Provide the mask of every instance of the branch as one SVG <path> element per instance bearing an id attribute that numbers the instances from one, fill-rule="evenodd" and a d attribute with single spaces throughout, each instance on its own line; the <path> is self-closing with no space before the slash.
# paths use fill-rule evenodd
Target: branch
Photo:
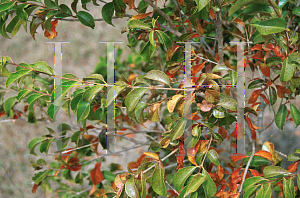
<path id="1" fill-rule="evenodd" d="M 255 152 L 255 142 L 253 139 L 252 146 L 252 153 L 246 166 L 243 177 L 242 181 L 240 185 L 240 188 L 239 193 L 243 192 L 242 191 L 242 187 L 246 177 L 250 164 L 254 156 Z"/>
<path id="2" fill-rule="evenodd" d="M 178 148 L 177 148 L 174 150 L 169 154 L 163 158 L 161 159 L 161 163 L 162 162 L 175 153 L 180 149 Z M 143 171 L 144 174 L 150 170 L 154 167 L 155 167 L 155 164 L 153 165 L 147 169 Z"/>
<path id="3" fill-rule="evenodd" d="M 60 18 L 53 18 L 56 19 L 63 21 L 76 22 L 80 21 L 78 19 L 74 19 Z M 104 21 L 104 19 L 102 18 L 97 18 L 99 19 L 94 19 L 94 21 Z M 134 15 L 125 14 L 124 17 L 129 17 L 130 18 Z M 116 19 L 120 18 L 122 17 L 114 16 L 111 18 Z"/>
<path id="4" fill-rule="evenodd" d="M 220 57 L 220 61 L 219 61 L 222 65 L 224 62 L 223 55 L 224 57 L 223 50 L 223 43 L 222 26 L 222 13 L 221 9 L 219 9 L 221 10 L 216 13 L 216 26 L 217 32 L 218 48 L 218 52 Z M 218 0 L 221 5 L 222 1 L 223 0 Z"/>
<path id="5" fill-rule="evenodd" d="M 162 10 L 161 12 L 160 8 L 152 3 L 151 0 L 145 0 L 145 2 L 146 2 L 156 11 L 164 18 L 165 18 L 167 22 L 168 22 L 170 26 L 173 30 L 174 31 L 176 36 L 181 35 L 180 31 L 179 33 L 175 25 L 168 15 L 166 15 Z"/>

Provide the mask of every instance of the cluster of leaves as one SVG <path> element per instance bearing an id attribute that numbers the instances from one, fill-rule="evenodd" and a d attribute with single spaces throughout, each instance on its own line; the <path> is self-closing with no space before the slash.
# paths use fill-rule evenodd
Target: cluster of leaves
<path id="1" fill-rule="evenodd" d="M 149 0 L 142 0 L 137 8 L 132 0 L 113 0 L 102 7 L 102 16 L 104 21 L 112 25 L 113 16 L 123 18 L 128 7 L 137 11 L 137 15 L 132 16 L 123 32 L 127 32 L 128 46 L 134 51 L 136 46 L 140 43 L 141 51 L 129 56 L 126 61 L 120 62 L 121 49 L 117 51 L 116 61 L 118 66 L 115 76 L 119 78 L 112 89 L 108 89 L 105 59 L 101 58 L 93 74 L 81 80 L 74 74 L 55 75 L 53 70 L 44 60 L 32 64 L 22 63 L 16 64 L 7 55 L 0 58 L 0 75 L 6 78 L 6 87 L 19 92 L 2 102 L 5 92 L 0 92 L 0 117 L 6 116 L 16 120 L 26 117 L 30 124 L 47 119 L 54 121 L 61 107 L 70 118 L 74 112 L 78 123 L 83 124 L 77 132 L 65 123 L 58 125 L 58 134 L 53 129 L 47 128 L 49 134 L 33 139 L 29 144 L 30 154 L 36 155 L 35 148 L 39 145 L 39 152 L 48 154 L 51 144 L 56 143 L 58 149 L 62 153 L 55 155 L 55 161 L 48 164 L 44 159 L 30 162 L 36 172 L 34 179 L 33 193 L 40 185 L 45 189 L 51 189 L 49 180 L 57 182 L 60 187 L 52 191 L 60 197 L 139 197 L 239 197 L 243 191 L 243 197 L 271 197 L 273 192 L 285 197 L 299 197 L 300 178 L 297 167 L 300 159 L 298 150 L 288 156 L 288 161 L 293 161 L 287 170 L 281 167 L 282 159 L 276 152 L 271 142 L 264 142 L 260 150 L 244 154 L 232 152 L 232 148 L 237 149 L 236 140 L 242 139 L 243 135 L 236 120 L 237 103 L 232 90 L 237 85 L 237 62 L 235 57 L 238 52 L 238 47 L 222 46 L 234 38 L 244 41 L 252 41 L 256 46 L 246 49 L 244 53 L 246 59 L 245 66 L 250 68 L 253 74 L 247 89 L 254 89 L 245 108 L 245 120 L 252 135 L 249 139 L 255 144 L 257 135 L 262 126 L 256 126 L 253 121 L 263 109 L 259 108 L 262 102 L 256 102 L 261 96 L 263 103 L 274 107 L 281 101 L 274 118 L 277 127 L 282 130 L 286 122 L 294 122 L 296 126 L 300 125 L 300 110 L 290 102 L 299 95 L 300 79 L 298 75 L 300 64 L 298 23 L 300 19 L 300 8 L 296 1 L 290 0 L 235 1 L 231 0 L 218 1 L 199 0 L 195 1 L 187 0 L 172 1 L 165 7 L 160 9 Z M 14 36 L 22 24 L 27 32 L 27 22 L 30 22 L 30 32 L 33 38 L 40 24 L 45 31 L 45 36 L 52 40 L 57 34 L 55 28 L 60 20 L 69 17 L 77 18 L 83 25 L 94 28 L 95 20 L 85 7 L 89 3 L 99 6 L 95 0 L 81 0 L 82 8 L 87 11 L 77 11 L 78 0 L 74 0 L 69 7 L 56 1 L 46 0 L 26 1 L 2 0 L 0 6 L 0 34 L 9 39 L 8 32 Z M 116 164 L 111 164 L 110 171 L 101 171 L 101 161 L 96 163 L 93 170 L 87 170 L 86 166 L 104 157 L 99 154 L 99 144 L 106 150 L 106 137 L 104 133 L 107 129 L 98 127 L 107 123 L 107 107 L 115 101 L 115 121 L 117 134 L 139 144 L 125 133 L 128 129 L 136 132 L 142 127 L 146 128 L 146 122 L 154 122 L 164 129 L 159 135 L 147 131 L 147 139 L 151 141 L 148 152 L 144 152 L 136 161 L 129 163 L 125 174 L 115 174 L 123 168 Z M 193 47 L 191 53 L 191 76 L 181 81 L 185 68 L 185 46 L 182 42 L 188 41 L 201 42 Z M 84 189 L 68 185 L 66 180 L 82 185 L 88 181 L 92 188 Z M 225 141 L 229 142 L 230 149 L 226 151 L 218 147 Z M 62 79 L 60 85 L 53 88 L 53 79 L 58 77 Z M 22 111 L 16 109 L 16 105 L 22 102 L 28 103 Z M 220 152 L 228 153 L 232 157 L 225 160 L 219 157 Z M 17 68 L 12 74 L 7 68 L 8 64 Z M 253 77 L 258 70 L 265 76 L 259 78 Z M 47 110 L 37 114 L 36 107 Z M 153 7 L 154 11 L 146 13 L 147 7 Z M 223 34 L 216 32 L 220 27 L 224 29 Z M 82 88 L 71 89 L 79 85 L 86 85 Z M 203 38 L 216 37 L 206 42 Z M 76 178 L 72 177 L 72 172 L 77 172 Z M 294 186 L 294 178 L 297 178 L 297 186 Z M 186 93 L 187 88 L 192 88 L 191 92 Z M 54 93 L 61 93 L 60 98 Z M 225 87 L 219 85 L 228 83 Z M 218 41 L 217 48 L 214 40 Z"/>

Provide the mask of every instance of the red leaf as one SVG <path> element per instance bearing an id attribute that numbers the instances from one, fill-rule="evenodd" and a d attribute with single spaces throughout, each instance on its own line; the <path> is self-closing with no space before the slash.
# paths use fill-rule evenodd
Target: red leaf
<path id="1" fill-rule="evenodd" d="M 259 176 L 259 175 L 258 171 L 257 171 L 253 169 L 249 169 L 249 170 L 253 176 Z"/>
<path id="2" fill-rule="evenodd" d="M 263 50 L 266 51 L 273 51 L 274 49 L 274 45 L 271 43 L 270 43 L 265 47 L 263 47 Z"/>
<path id="3" fill-rule="evenodd" d="M 36 189 L 41 185 L 42 181 L 37 184 L 34 184 L 33 188 L 32 189 L 32 193 L 36 193 Z"/>
<path id="4" fill-rule="evenodd" d="M 144 14 L 139 14 L 132 16 L 131 20 L 132 19 L 134 19 L 139 20 L 147 17 L 148 16 L 152 17 L 154 12 L 153 10 L 153 12 L 149 12 Z"/>
<path id="5" fill-rule="evenodd" d="M 260 94 L 260 95 L 263 99 L 265 103 L 269 105 L 269 102 L 267 98 L 264 94 Z"/>
<path id="6" fill-rule="evenodd" d="M 250 157 L 245 154 L 240 153 L 236 153 L 232 155 L 231 154 L 231 158 L 233 162 L 236 162 L 242 159 L 243 159 L 248 157 Z"/>
<path id="7" fill-rule="evenodd" d="M 252 47 L 251 51 L 256 50 L 262 50 L 262 44 L 258 44 L 256 45 L 253 47 Z"/>
<path id="8" fill-rule="evenodd" d="M 222 136 L 223 139 L 226 139 L 227 137 L 227 129 L 226 131 L 223 127 L 219 127 L 218 133 Z"/>
<path id="9" fill-rule="evenodd" d="M 237 18 L 236 17 L 233 21 L 233 23 L 237 23 L 243 26 L 244 27 L 245 27 L 244 23 L 241 19 Z"/>
<path id="10" fill-rule="evenodd" d="M 249 104 L 252 104 L 256 102 L 258 98 L 259 94 L 260 95 L 262 91 L 262 89 L 257 89 L 259 90 L 255 90 L 251 95 L 248 101 Z"/>
<path id="11" fill-rule="evenodd" d="M 287 170 L 292 173 L 297 170 L 297 167 L 299 163 L 299 161 L 297 161 L 295 162 L 290 165 L 289 166 Z"/>
<path id="12" fill-rule="evenodd" d="M 189 19 L 187 19 L 183 22 L 186 23 L 190 24 L 189 25 L 189 28 L 187 28 L 187 32 L 190 32 L 192 28 L 192 25 Z"/>
<path id="13" fill-rule="evenodd" d="M 260 156 L 265 158 L 271 161 L 272 161 L 272 154 L 269 152 L 264 150 L 260 150 L 254 154 L 256 156 Z"/>
<path id="14" fill-rule="evenodd" d="M 197 29 L 200 34 L 203 35 L 205 30 L 204 29 L 198 22 L 198 20 L 196 20 L 197 25 Z"/>
<path id="15" fill-rule="evenodd" d="M 72 171 L 79 171 L 81 168 L 80 161 L 77 157 L 73 157 L 71 158 L 70 158 L 67 164 L 68 165 L 63 166 L 66 168 Z"/>
<path id="16" fill-rule="evenodd" d="M 6 113 L 7 112 L 4 111 L 0 112 L 0 118 L 4 116 Z"/>
<path id="17" fill-rule="evenodd" d="M 178 170 L 184 167 L 183 163 L 185 155 L 185 151 L 183 142 L 180 142 L 179 145 L 179 153 L 176 157 L 177 163 L 177 170 Z"/>
<path id="18" fill-rule="evenodd" d="M 256 140 L 257 140 L 256 137 L 256 131 L 254 130 L 252 130 L 252 134 L 251 139 Z"/>
<path id="19" fill-rule="evenodd" d="M 213 10 L 214 9 L 210 9 L 210 15 L 214 20 L 216 17 L 216 16 Z"/>
<path id="20" fill-rule="evenodd" d="M 262 72 L 266 77 L 270 77 L 270 67 L 265 64 L 266 63 L 261 63 L 260 66 L 260 68 Z"/>
<path id="21" fill-rule="evenodd" d="M 57 33 L 55 29 L 58 23 L 58 19 L 54 19 L 56 20 L 50 22 L 51 26 L 51 33 L 47 30 L 45 30 L 44 35 L 46 37 L 50 39 L 52 39 L 56 37 L 58 33 Z"/>
<path id="22" fill-rule="evenodd" d="M 194 76 L 204 68 L 205 62 L 195 65 L 194 64 L 191 68 L 192 72 L 192 76 Z"/>
<path id="23" fill-rule="evenodd" d="M 101 163 L 96 163 L 94 168 L 91 172 L 90 170 L 90 177 L 92 181 L 93 184 L 96 185 L 100 183 L 100 182 L 104 180 L 104 177 L 100 169 Z"/>
<path id="24" fill-rule="evenodd" d="M 127 5 L 131 8 L 128 9 L 134 9 L 135 8 L 134 1 L 136 0 L 123 0 L 124 3 L 129 4 Z M 137 18 L 137 20 L 138 20 L 138 19 Z"/>
<path id="25" fill-rule="evenodd" d="M 198 141 L 195 146 L 191 148 L 187 148 L 187 156 L 190 162 L 195 165 L 197 166 L 196 159 L 195 161 L 195 156 L 200 146 L 200 142 L 201 141 Z M 203 145 L 203 144 L 201 145 L 202 147 Z M 206 145 L 205 143 L 204 146 Z M 205 148 L 206 150 L 206 147 Z"/>
<path id="26" fill-rule="evenodd" d="M 284 94 L 288 94 L 292 91 L 290 89 L 286 89 L 286 88 L 280 85 L 276 85 L 276 88 L 278 93 L 278 97 L 280 98 L 284 98 Z"/>
<path id="27" fill-rule="evenodd" d="M 284 56 L 280 51 L 280 47 L 278 46 L 277 46 L 274 48 L 274 52 L 277 57 L 281 57 Z"/>

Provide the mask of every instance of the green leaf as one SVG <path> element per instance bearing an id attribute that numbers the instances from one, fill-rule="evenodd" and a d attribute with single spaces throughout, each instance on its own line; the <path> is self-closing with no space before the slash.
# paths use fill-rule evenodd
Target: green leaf
<path id="1" fill-rule="evenodd" d="M 197 11 L 201 11 L 205 6 L 206 8 L 206 5 L 211 1 L 209 0 L 197 0 L 195 1 L 197 5 Z"/>
<path id="2" fill-rule="evenodd" d="M 35 139 L 31 140 L 28 146 L 30 151 L 30 154 L 36 155 L 37 157 L 37 155 L 34 151 L 35 147 L 40 143 L 45 140 L 43 139 L 45 138 L 33 138 Z"/>
<path id="3" fill-rule="evenodd" d="M 112 22 L 112 18 L 114 14 L 114 7 L 113 2 L 108 2 L 110 3 L 106 3 L 103 7 L 101 13 L 102 13 L 102 17 L 106 23 L 110 24 L 110 25 L 114 26 Z"/>
<path id="4" fill-rule="evenodd" d="M 130 20 L 128 23 L 128 28 L 137 28 L 145 30 L 151 30 L 151 26 L 148 24 L 142 22 L 142 21 L 137 20 L 133 19 L 135 20 Z"/>
<path id="5" fill-rule="evenodd" d="M 165 170 L 163 164 L 160 162 L 158 162 L 155 166 L 155 168 L 152 177 L 152 187 L 154 191 L 155 192 L 160 195 L 166 197 L 167 193 L 167 191 L 164 180 Z"/>
<path id="6" fill-rule="evenodd" d="M 258 79 L 253 81 L 248 85 L 248 89 L 252 89 L 261 87 L 265 82 L 265 81 L 261 79 Z"/>
<path id="7" fill-rule="evenodd" d="M 150 43 L 154 46 L 156 46 L 156 44 L 154 38 L 154 32 L 156 31 L 151 31 L 149 34 L 149 39 Z"/>
<path id="8" fill-rule="evenodd" d="M 82 186 L 83 182 L 83 175 L 81 171 L 79 171 L 75 178 L 75 183 L 81 184 Z"/>
<path id="9" fill-rule="evenodd" d="M 248 198 L 253 196 L 255 192 L 255 190 L 259 187 L 257 186 L 252 186 L 250 187 L 246 190 L 245 191 L 243 198 Z"/>
<path id="10" fill-rule="evenodd" d="M 36 175 L 31 179 L 35 181 L 35 184 L 37 184 L 44 180 L 45 179 L 47 175 L 51 170 L 48 169 L 48 170 L 43 171 L 36 174 Z"/>
<path id="11" fill-rule="evenodd" d="M 184 195 L 185 198 L 188 194 L 195 192 L 196 191 L 197 191 L 201 184 L 206 180 L 206 176 L 200 173 L 198 173 L 195 175 L 194 176 L 192 180 L 188 186 Z"/>
<path id="12" fill-rule="evenodd" d="M 288 81 L 293 77 L 294 73 L 294 65 L 289 63 L 288 60 L 288 58 L 286 58 L 283 63 L 282 66 L 281 72 L 280 75 L 280 81 Z"/>
<path id="13" fill-rule="evenodd" d="M 230 69 L 225 65 L 219 65 L 215 66 L 212 70 L 212 73 L 216 73 L 222 71 L 226 71 Z"/>
<path id="14" fill-rule="evenodd" d="M 43 97 L 43 95 L 39 93 L 37 93 L 30 95 L 27 99 L 27 103 L 29 104 L 28 109 L 30 111 L 34 112 L 33 107 L 35 103 L 37 100 L 38 99 L 42 97 Z"/>
<path id="15" fill-rule="evenodd" d="M 85 101 L 91 103 L 96 95 L 103 89 L 103 86 L 95 86 L 93 87 L 92 87 L 88 89 L 83 93 L 82 97 L 82 101 Z"/>
<path id="16" fill-rule="evenodd" d="M 13 83 L 17 80 L 26 75 L 30 73 L 31 71 L 32 70 L 27 70 L 23 69 L 25 70 L 20 70 L 16 72 L 10 74 L 7 79 L 6 82 L 6 87 L 7 87 Z"/>
<path id="17" fill-rule="evenodd" d="M 179 138 L 184 134 L 184 130 L 187 123 L 187 120 L 183 118 L 181 119 L 180 119 L 172 129 L 170 133 L 171 142 L 172 141 L 173 141 Z"/>
<path id="18" fill-rule="evenodd" d="M 278 18 L 273 18 L 268 20 L 262 21 L 258 21 L 251 24 L 249 24 L 257 28 L 259 32 L 263 35 L 265 35 L 282 32 L 282 31 L 286 30 L 287 22 L 286 20 Z"/>
<path id="19" fill-rule="evenodd" d="M 41 144 L 39 149 L 41 153 L 46 152 L 44 153 L 48 154 L 49 148 L 51 144 L 52 140 L 53 142 L 53 137 L 52 139 L 45 141 Z"/>
<path id="20" fill-rule="evenodd" d="M 300 125 L 300 112 L 297 108 L 297 107 L 292 104 L 290 104 L 290 109 L 291 115 L 295 124 L 296 124 L 296 127 Z"/>
<path id="21" fill-rule="evenodd" d="M 3 2 L 5 3 L 1 3 L 0 6 L 0 12 L 7 10 L 13 7 L 15 3 L 16 2 Z"/>
<path id="22" fill-rule="evenodd" d="M 289 62 L 296 62 L 300 64 L 300 53 L 296 52 L 295 52 L 289 55 Z M 300 8 L 299 6 L 298 8 Z"/>
<path id="23" fill-rule="evenodd" d="M 140 194 L 141 198 L 146 198 L 147 189 L 146 188 L 146 178 L 142 170 L 140 173 L 141 182 L 141 186 L 142 188 Z"/>
<path id="24" fill-rule="evenodd" d="M 211 161 L 212 162 L 216 165 L 219 166 L 221 165 L 218 153 L 213 149 L 211 150 L 209 150 L 209 152 L 207 154 L 208 157 Z"/>
<path id="25" fill-rule="evenodd" d="M 151 44 L 149 40 L 146 45 L 143 48 L 140 54 L 143 60 L 148 63 L 151 63 L 151 58 L 155 51 L 156 47 Z"/>
<path id="26" fill-rule="evenodd" d="M 21 19 L 17 16 L 15 16 L 7 26 L 6 29 L 7 32 L 12 33 L 13 30 L 17 24 L 20 20 Z"/>
<path id="27" fill-rule="evenodd" d="M 115 86 L 109 89 L 108 93 L 107 106 L 109 106 L 118 96 L 126 87 L 126 85 L 122 85 L 124 86 Z"/>
<path id="28" fill-rule="evenodd" d="M 295 154 L 289 154 L 287 159 L 289 160 L 287 161 L 296 161 L 300 160 L 300 156 L 299 156 Z"/>
<path id="29" fill-rule="evenodd" d="M 7 116 L 10 117 L 14 115 L 14 111 L 13 113 L 12 108 L 15 104 L 17 100 L 16 101 L 16 97 L 11 97 L 7 99 L 6 99 L 4 103 L 4 111 L 5 111 Z"/>
<path id="30" fill-rule="evenodd" d="M 124 0 L 113 0 L 113 2 L 114 8 L 116 12 L 116 16 L 121 17 L 119 18 L 123 18 L 124 14 L 125 14 L 126 6 L 126 4 L 122 1 Z"/>
<path id="31" fill-rule="evenodd" d="M 292 12 L 294 14 L 298 16 L 299 18 L 300 16 L 300 7 L 298 6 L 299 7 L 295 7 Z"/>
<path id="32" fill-rule="evenodd" d="M 242 1 L 237 1 L 237 3 L 232 6 L 231 7 L 228 12 L 228 16 L 230 16 L 234 13 L 242 8 L 242 7 L 250 5 L 254 3 L 258 5 L 265 5 L 270 6 L 270 2 L 273 7 L 277 8 L 277 4 L 276 3 L 272 1 L 268 2 L 268 0 L 263 0 L 259 1 L 255 0 L 240 0 Z"/>
<path id="33" fill-rule="evenodd" d="M 204 177 L 205 175 L 207 179 L 203 182 L 203 186 L 205 194 L 205 196 L 206 198 L 210 198 L 214 196 L 217 192 L 217 188 L 214 182 L 208 173 L 205 169 L 203 169 Z"/>
<path id="34" fill-rule="evenodd" d="M 77 111 L 77 120 L 78 124 L 79 122 L 84 120 L 89 115 L 90 109 L 90 103 L 85 101 L 80 100 L 79 104 L 78 102 Z"/>
<path id="35" fill-rule="evenodd" d="M 50 0 L 44 0 L 45 6 L 51 9 L 57 9 L 58 8 L 56 4 L 54 4 L 56 3 Z"/>
<path id="36" fill-rule="evenodd" d="M 148 89 L 146 88 L 137 88 L 129 92 L 125 99 L 125 105 L 127 109 L 128 112 L 133 111 L 137 104 L 141 98 L 145 93 Z"/>
<path id="37" fill-rule="evenodd" d="M 295 196 L 295 192 L 293 179 L 292 178 L 287 180 L 288 179 L 283 178 L 282 185 L 283 183 L 283 191 L 284 197 L 288 198 L 291 197 L 291 198 L 293 197 L 294 198 Z"/>
<path id="38" fill-rule="evenodd" d="M 225 98 L 219 101 L 219 103 L 217 105 L 221 106 L 232 111 L 237 111 L 237 104 L 236 100 L 233 99 L 228 97 L 229 98 Z"/>
<path id="39" fill-rule="evenodd" d="M 109 171 L 105 170 L 102 171 L 102 172 L 104 176 L 104 178 L 108 181 L 113 182 L 115 179 L 116 175 L 113 173 Z"/>
<path id="40" fill-rule="evenodd" d="M 232 86 L 235 86 L 237 83 L 237 71 L 233 70 L 230 70 L 229 73 L 230 78 Z"/>
<path id="41" fill-rule="evenodd" d="M 92 28 L 93 30 L 95 26 L 94 17 L 93 19 L 92 15 L 85 11 L 80 11 L 78 12 L 77 13 L 77 17 L 80 22 L 84 25 Z"/>
<path id="42" fill-rule="evenodd" d="M 137 122 L 138 123 L 140 124 L 145 122 L 143 116 L 143 111 L 146 107 L 147 108 L 148 105 L 146 103 L 142 102 L 138 103 L 134 111 L 135 115 L 135 118 Z"/>
<path id="43" fill-rule="evenodd" d="M 277 177 L 278 176 L 282 177 L 286 177 L 290 175 L 291 173 L 283 168 L 278 166 L 268 166 L 264 168 L 263 173 L 265 178 Z"/>
<path id="44" fill-rule="evenodd" d="M 196 168 L 196 166 L 190 166 L 182 168 L 174 175 L 173 180 L 173 181 L 175 188 L 175 189 L 177 192 L 181 191 L 183 186 L 184 186 L 184 184 L 187 179 L 193 172 Z"/>
<path id="45" fill-rule="evenodd" d="M 281 58 L 279 57 L 269 57 L 268 59 L 267 57 L 265 64 L 266 62 L 267 66 L 272 67 L 273 65 L 277 65 L 283 62 Z"/>
<path id="46" fill-rule="evenodd" d="M 170 85 L 169 77 L 163 72 L 159 70 L 152 70 L 148 72 L 144 77 L 145 78 L 161 82 L 165 84 Z"/>
<path id="47" fill-rule="evenodd" d="M 167 49 L 172 45 L 172 41 L 167 34 L 166 34 L 160 30 L 157 30 L 158 34 L 158 37 L 161 43 L 164 44 Z"/>
<path id="48" fill-rule="evenodd" d="M 283 130 L 283 127 L 286 121 L 286 117 L 288 112 L 287 109 L 286 105 L 284 104 L 282 104 L 278 110 L 275 117 L 275 121 L 276 125 L 279 129 Z"/>
<path id="49" fill-rule="evenodd" d="M 254 176 L 256 177 L 251 177 L 245 180 L 245 182 L 243 184 L 243 190 L 246 191 L 250 188 L 253 187 L 253 186 L 261 181 L 265 180 L 267 179 L 263 179 L 265 178 L 258 176 Z"/>
<path id="50" fill-rule="evenodd" d="M 277 99 L 277 93 L 275 88 L 274 87 L 270 87 L 269 90 L 270 101 L 269 101 L 272 106 L 276 103 Z"/>
<path id="51" fill-rule="evenodd" d="M 81 133 L 84 133 L 82 131 L 78 131 L 74 133 L 71 138 L 71 142 L 75 142 L 76 144 L 77 146 L 78 144 L 78 142 L 80 138 Z"/>
<path id="52" fill-rule="evenodd" d="M 24 9 L 24 8 L 28 6 L 27 4 L 21 4 L 17 6 L 16 9 L 16 13 L 19 18 L 25 21 L 27 21 L 28 17 L 28 15 Z"/>

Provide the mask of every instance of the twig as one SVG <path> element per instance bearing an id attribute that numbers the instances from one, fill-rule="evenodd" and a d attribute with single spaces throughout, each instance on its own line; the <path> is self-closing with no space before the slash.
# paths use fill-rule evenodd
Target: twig
<path id="1" fill-rule="evenodd" d="M 243 177 L 242 181 L 240 185 L 240 188 L 239 193 L 243 192 L 242 191 L 242 187 L 246 177 L 250 164 L 254 156 L 255 152 L 255 141 L 253 141 L 252 144 L 252 153 L 246 166 Z"/>
<path id="2" fill-rule="evenodd" d="M 80 21 L 78 19 L 74 19 L 60 18 L 53 18 L 56 19 L 63 21 L 76 22 Z M 104 19 L 102 18 L 97 18 L 99 19 L 94 19 L 94 21 L 104 21 Z M 130 18 L 134 15 L 125 14 L 124 17 L 129 17 Z M 111 18 L 116 19 L 120 18 L 122 17 L 114 16 Z"/>
<path id="3" fill-rule="evenodd" d="M 223 55 L 224 57 L 223 48 L 223 42 L 222 25 L 222 11 L 220 8 L 220 11 L 216 12 L 216 25 L 217 33 L 218 47 L 218 51 L 220 59 L 220 64 L 223 64 L 224 62 Z M 218 0 L 221 5 L 222 1 L 223 0 Z"/>
<path id="4" fill-rule="evenodd" d="M 279 151 L 275 150 L 275 152 L 286 158 L 287 158 L 289 157 L 285 154 Z"/>
<path id="5" fill-rule="evenodd" d="M 180 149 L 178 148 L 177 148 L 174 150 L 169 154 L 163 158 L 161 159 L 161 163 L 162 162 L 175 153 Z M 153 165 L 147 169 L 143 171 L 144 174 L 150 170 L 154 167 L 155 167 L 155 164 Z"/>
<path id="6" fill-rule="evenodd" d="M 156 11 L 164 18 L 165 18 L 167 22 L 168 22 L 170 26 L 173 30 L 176 36 L 181 35 L 180 31 L 179 33 L 175 25 L 168 15 L 166 15 L 162 10 L 161 12 L 160 8 L 152 3 L 151 0 L 145 0 L 145 2 L 146 2 Z"/>
<path id="7" fill-rule="evenodd" d="M 166 180 L 165 182 L 178 196 L 179 194 Z"/>
<path id="8" fill-rule="evenodd" d="M 207 150 L 206 149 L 205 154 L 203 158 L 202 162 L 200 166 L 200 171 L 202 167 L 203 169 L 204 162 L 210 147 L 212 140 L 213 140 L 212 135 L 211 136 Z"/>

